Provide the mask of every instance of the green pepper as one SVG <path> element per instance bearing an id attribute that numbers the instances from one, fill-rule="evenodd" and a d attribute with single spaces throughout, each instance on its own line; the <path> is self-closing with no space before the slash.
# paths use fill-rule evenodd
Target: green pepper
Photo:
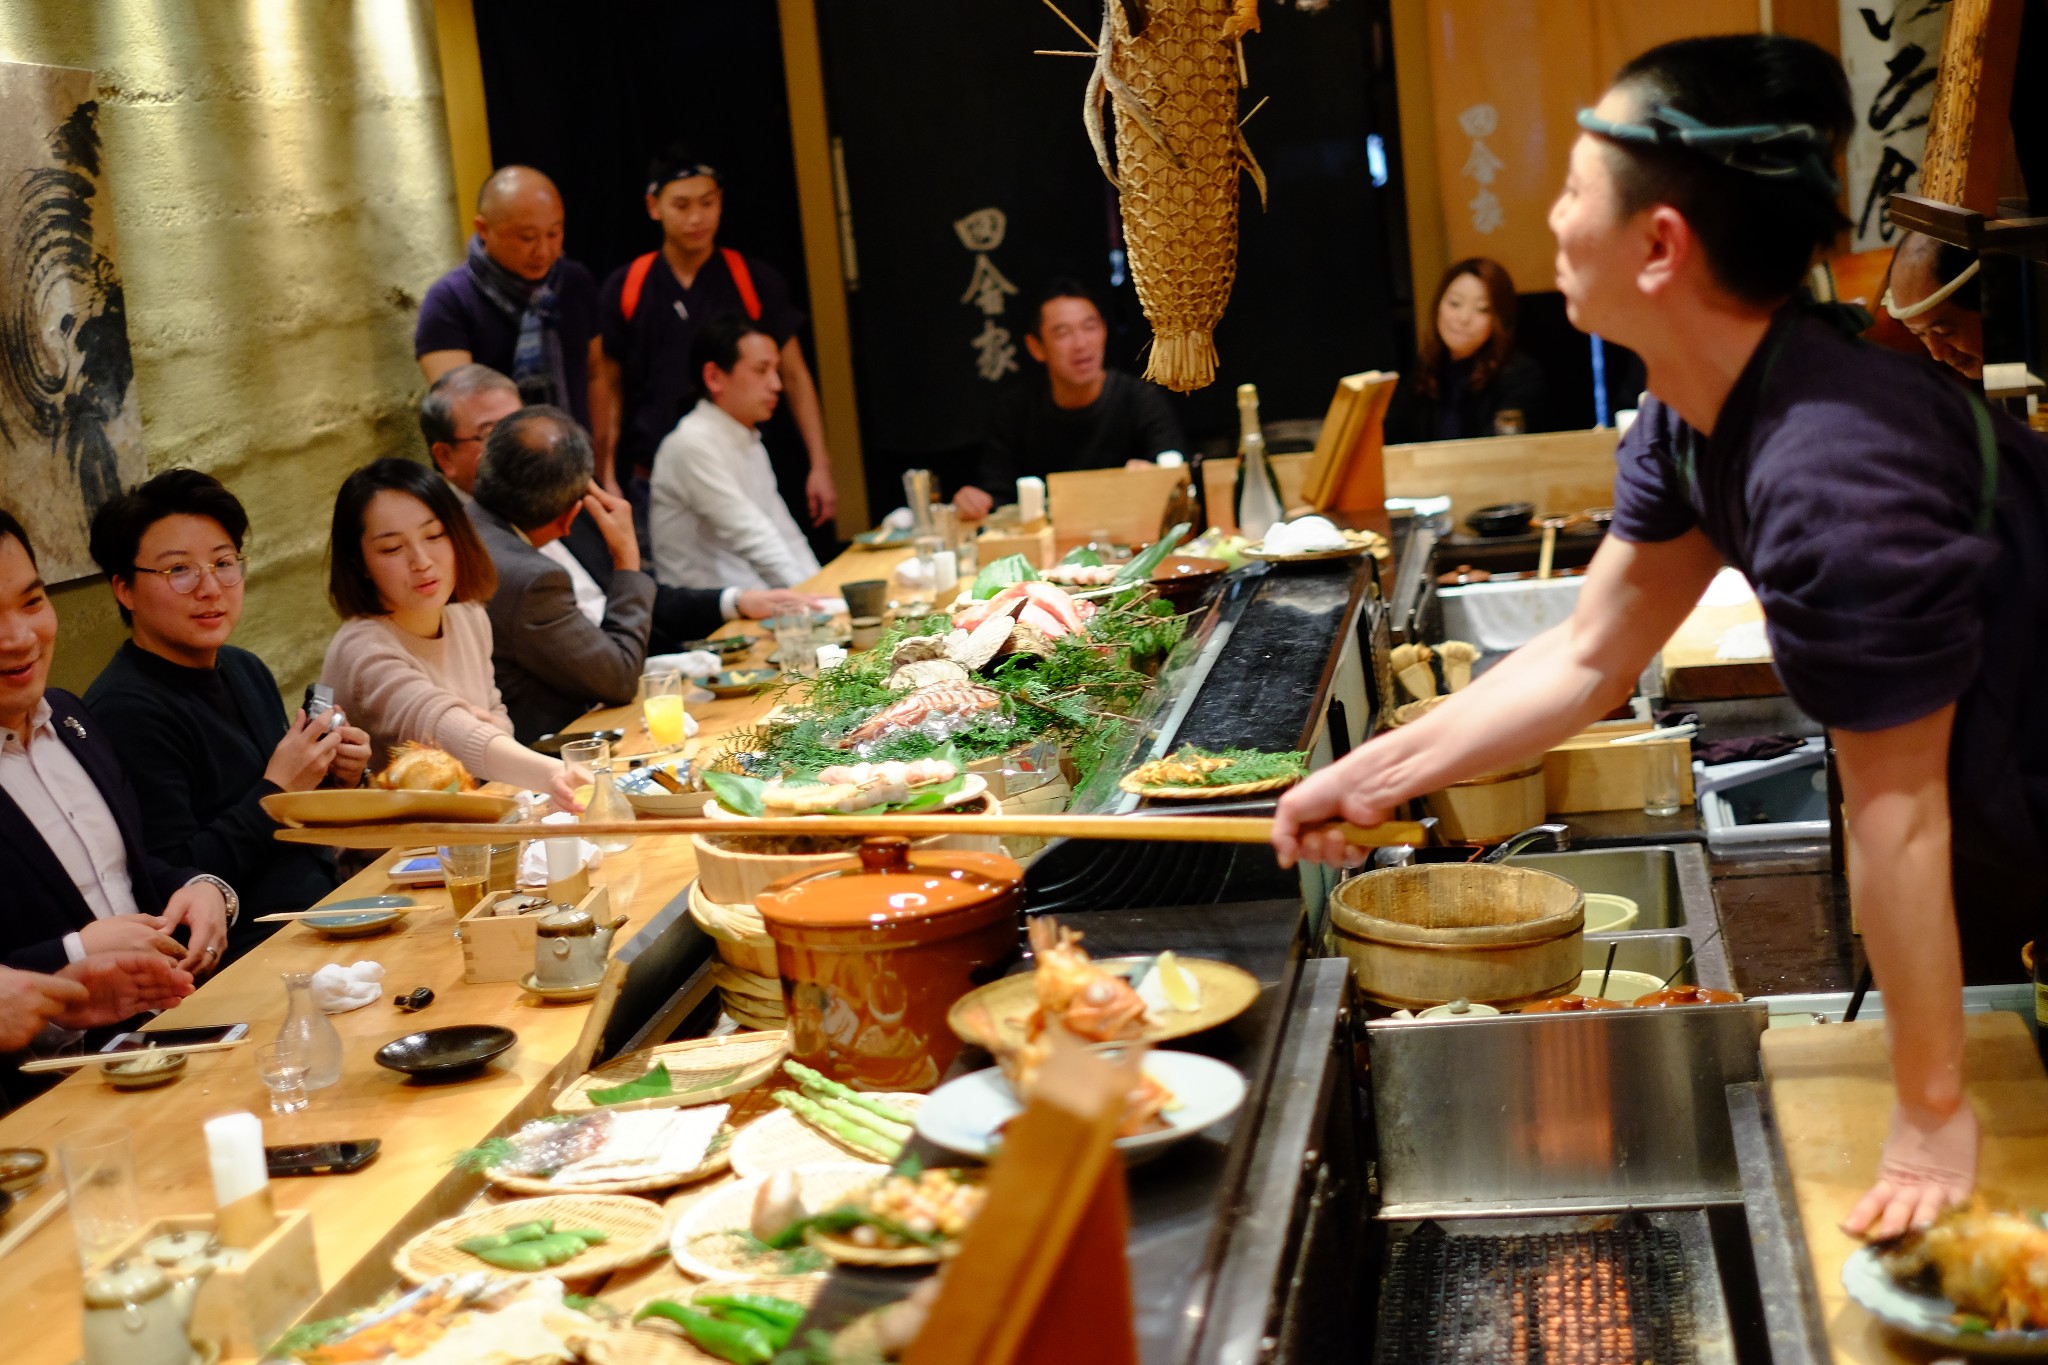
<path id="1" fill-rule="evenodd" d="M 692 1306 L 708 1307 L 714 1310 L 726 1309 L 743 1310 L 766 1318 L 783 1330 L 793 1330 L 801 1322 L 807 1311 L 803 1305 L 775 1296 L 746 1293 L 712 1293 L 698 1295 L 692 1302 Z"/>
<path id="2" fill-rule="evenodd" d="M 553 1225 L 552 1220 L 538 1220 L 513 1226 L 495 1234 L 489 1234 L 467 1239 L 457 1244 L 460 1249 L 476 1255 L 488 1250 L 504 1249 L 519 1244 L 538 1240 L 551 1232 Z"/>
<path id="3" fill-rule="evenodd" d="M 600 1230 L 582 1229 L 563 1229 L 562 1232 L 579 1238 L 588 1245 L 602 1245 L 609 1241 L 609 1234 Z"/>
<path id="4" fill-rule="evenodd" d="M 766 1315 L 743 1308 L 724 1307 L 713 1309 L 711 1315 L 723 1321 L 758 1329 L 773 1348 L 778 1350 L 787 1345 L 791 1332 Z"/>
<path id="5" fill-rule="evenodd" d="M 525 1242 L 506 1247 L 485 1249 L 472 1253 L 485 1263 L 501 1269 L 527 1273 L 535 1273 L 545 1270 L 551 1265 L 542 1242 Z"/>
<path id="6" fill-rule="evenodd" d="M 776 1349 L 760 1329 L 710 1316 L 669 1301 L 661 1300 L 647 1304 L 634 1316 L 636 1322 L 650 1316 L 658 1316 L 674 1322 L 681 1327 L 692 1342 L 705 1352 L 736 1365 L 766 1365 L 774 1357 Z"/>
<path id="7" fill-rule="evenodd" d="M 557 1232 L 532 1243 L 522 1244 L 536 1249 L 544 1256 L 547 1266 L 557 1266 L 563 1264 L 582 1254 L 586 1248 L 585 1242 L 573 1233 Z"/>

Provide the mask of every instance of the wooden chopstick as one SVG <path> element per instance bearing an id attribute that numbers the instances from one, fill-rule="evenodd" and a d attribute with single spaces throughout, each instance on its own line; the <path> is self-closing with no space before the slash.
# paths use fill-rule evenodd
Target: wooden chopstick
<path id="1" fill-rule="evenodd" d="M 22 1064 L 17 1070 L 25 1074 L 72 1070 L 131 1059 L 149 1053 L 163 1055 L 204 1053 L 229 1050 L 241 1046 L 246 1039 L 232 1041 L 174 1045 L 39 1059 Z"/>
<path id="2" fill-rule="evenodd" d="M 68 1189 L 60 1185 L 47 1200 L 0 1239 L 0 1258 L 4 1258 L 37 1231 L 68 1203 Z"/>
<path id="3" fill-rule="evenodd" d="M 278 912 L 256 917 L 252 923 L 273 923 L 294 922 L 312 918 L 325 918 L 363 914 L 394 913 L 404 915 L 418 911 L 428 911 L 438 907 L 414 905 L 375 908 L 359 907 L 336 909 L 321 909 L 317 907 L 298 912 Z"/>
<path id="4" fill-rule="evenodd" d="M 1139 820 L 1121 816 L 1058 814 L 1036 815 L 908 814 L 868 816 L 809 816 L 747 820 L 685 818 L 595 822 L 577 825 L 417 823 L 281 828 L 276 835 L 281 841 L 349 848 L 378 849 L 428 842 L 444 846 L 507 843 L 516 840 L 603 836 L 676 836 L 702 834 L 735 837 L 800 835 L 829 836 L 967 834 L 1034 837 L 1218 843 L 1265 843 L 1272 837 L 1273 821 L 1267 817 L 1149 816 Z M 1341 825 L 1345 839 L 1357 847 L 1428 843 L 1427 831 L 1421 823 L 1396 821 L 1369 828 Z"/>

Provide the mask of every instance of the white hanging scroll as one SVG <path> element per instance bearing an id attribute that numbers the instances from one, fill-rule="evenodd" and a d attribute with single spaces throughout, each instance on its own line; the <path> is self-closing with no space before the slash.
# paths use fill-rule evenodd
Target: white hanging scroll
<path id="1" fill-rule="evenodd" d="M 1842 56 L 1858 121 L 1846 152 L 1846 207 L 1852 222 L 1852 250 L 1860 251 L 1890 245 L 1899 232 L 1884 219 L 1884 206 L 1889 194 L 1916 190 L 1949 0 L 1839 0 Z"/>

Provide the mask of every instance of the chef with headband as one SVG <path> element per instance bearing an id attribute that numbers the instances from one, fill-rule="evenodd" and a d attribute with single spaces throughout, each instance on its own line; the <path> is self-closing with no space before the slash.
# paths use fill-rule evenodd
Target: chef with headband
<path id="1" fill-rule="evenodd" d="M 1932 357 L 1969 379 L 1982 381 L 1984 360 L 1983 321 L 1977 279 L 1981 263 L 1971 251 L 1919 233 L 1907 232 L 1896 247 L 1889 268 L 1881 306 L 1920 340 Z"/>
<path id="2" fill-rule="evenodd" d="M 1830 168 L 1855 119 L 1840 65 L 1820 48 L 1778 35 L 1684 39 L 1629 62 L 1582 126 L 1550 224 L 1558 240 L 1557 280 L 1573 324 L 1635 350 L 1647 365 L 1649 396 L 1618 449 L 1614 519 L 1570 620 L 1531 642 L 1432 713 L 1367 744 L 1298 785 L 1280 804 L 1274 842 L 1282 860 L 1355 861 L 1325 821 L 1382 822 L 1405 800 L 1544 751 L 1618 706 L 1725 562 L 1747 574 L 1763 607 L 1777 671 L 1791 699 L 1832 730 L 1845 806 L 1848 874 L 1865 947 L 1884 999 L 1897 1101 L 1875 1181 L 1844 1227 L 1876 1237 L 1927 1222 L 1974 1185 L 1979 1130 L 1962 1085 L 1964 982 L 2021 979 L 2021 947 L 2048 922 L 2048 709 L 2032 699 L 2048 605 L 2048 445 L 1917 359 L 1856 342 L 1857 322 L 1801 299 L 1805 273 L 1845 227 Z"/>

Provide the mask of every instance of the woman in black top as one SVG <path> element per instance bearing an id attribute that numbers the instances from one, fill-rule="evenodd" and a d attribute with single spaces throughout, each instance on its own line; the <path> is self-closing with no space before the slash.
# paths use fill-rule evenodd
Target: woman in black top
<path id="1" fill-rule="evenodd" d="M 369 756 L 368 736 L 357 728 L 286 716 L 275 679 L 259 657 L 226 644 L 242 613 L 246 513 L 237 499 L 213 477 L 188 468 L 164 472 L 104 505 L 94 518 L 89 548 L 110 582 L 132 636 L 86 692 L 86 702 L 114 741 L 142 809 L 145 844 L 157 856 L 219 876 L 241 891 L 243 912 L 230 938 L 229 958 L 251 947 L 273 927 L 253 923 L 264 912 L 305 909 L 333 890 L 339 880 L 331 851 L 274 841 L 276 825 L 260 807 L 265 794 L 358 783 Z"/>
<path id="2" fill-rule="evenodd" d="M 1542 394 L 1542 374 L 1534 362 L 1515 348 L 1516 290 L 1505 268 L 1490 259 L 1474 257 L 1454 263 L 1441 278 L 1431 312 L 1435 323 L 1422 339 L 1413 373 L 1402 376 L 1384 424 L 1388 443 L 1451 440 L 1527 432 Z"/>

